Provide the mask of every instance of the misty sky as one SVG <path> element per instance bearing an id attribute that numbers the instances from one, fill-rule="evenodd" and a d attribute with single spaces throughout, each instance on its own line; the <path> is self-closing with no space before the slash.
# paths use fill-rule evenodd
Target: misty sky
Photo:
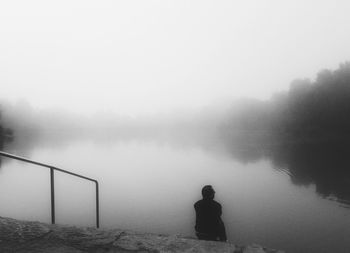
<path id="1" fill-rule="evenodd" d="M 336 69 L 339 63 L 350 60 L 350 0 L 305 0 L 205 1 L 201 0 L 147 1 L 126 0 L 122 1 L 25 1 L 12 1 L 0 0 L 0 99 L 14 102 L 20 98 L 28 100 L 35 108 L 57 107 L 85 113 L 106 110 L 129 115 L 134 115 L 178 109 L 194 108 L 239 97 L 252 97 L 266 99 L 275 92 L 286 90 L 294 78 L 314 78 L 318 71 L 325 68 Z"/>

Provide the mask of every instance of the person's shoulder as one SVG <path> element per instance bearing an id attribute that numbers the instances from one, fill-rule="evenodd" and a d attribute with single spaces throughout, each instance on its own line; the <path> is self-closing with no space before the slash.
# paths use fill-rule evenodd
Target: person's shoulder
<path id="1" fill-rule="evenodd" d="M 214 200 L 213 199 L 213 204 L 216 206 L 221 208 L 221 204 L 218 202 Z"/>
<path id="2" fill-rule="evenodd" d="M 196 207 L 197 206 L 201 204 L 203 200 L 197 200 L 199 201 L 195 202 L 194 206 Z"/>

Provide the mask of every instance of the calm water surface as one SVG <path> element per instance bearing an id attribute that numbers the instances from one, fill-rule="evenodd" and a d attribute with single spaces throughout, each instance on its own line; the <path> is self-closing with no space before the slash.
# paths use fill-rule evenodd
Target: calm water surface
<path id="1" fill-rule="evenodd" d="M 123 228 L 150 232 L 194 236 L 194 202 L 201 198 L 200 191 L 203 185 L 212 184 L 216 191 L 216 198 L 223 206 L 223 219 L 225 223 L 229 240 L 238 244 L 250 244 L 255 243 L 292 252 L 350 252 L 350 209 L 346 201 L 339 201 L 339 195 L 347 197 L 348 191 L 343 192 L 338 189 L 327 189 L 338 194 L 337 196 L 330 194 L 325 199 L 325 189 L 321 189 L 323 177 L 313 182 L 309 177 L 307 183 L 298 182 L 292 171 L 278 167 L 275 162 L 268 158 L 240 160 L 224 153 L 207 150 L 197 147 L 186 147 L 166 145 L 153 142 L 140 142 L 136 141 L 109 143 L 99 143 L 87 141 L 78 141 L 59 147 L 45 145 L 16 153 L 39 161 L 55 165 L 68 170 L 98 179 L 100 183 L 101 227 Z M 14 218 L 50 222 L 50 210 L 49 173 L 48 169 L 26 164 L 18 161 L 3 159 L 0 171 L 0 215 Z M 56 223 L 94 226 L 95 217 L 94 185 L 95 184 L 56 172 Z"/>

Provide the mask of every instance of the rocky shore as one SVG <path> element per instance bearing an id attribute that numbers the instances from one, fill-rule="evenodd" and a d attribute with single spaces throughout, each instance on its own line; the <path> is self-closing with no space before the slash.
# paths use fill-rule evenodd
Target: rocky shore
<path id="1" fill-rule="evenodd" d="M 102 229 L 57 225 L 53 225 L 37 222 L 22 221 L 9 218 L 0 217 L 0 252 L 31 252 L 39 253 L 46 252 L 55 253 L 62 252 L 75 253 L 90 252 L 105 253 L 124 252 L 122 253 L 132 252 L 147 253 L 145 252 L 160 253 L 185 252 L 198 253 L 214 252 L 227 253 L 282 253 L 282 251 L 265 248 L 257 245 L 245 246 L 238 246 L 230 243 L 203 241 L 185 238 L 179 236 L 151 234 L 115 229 Z"/>

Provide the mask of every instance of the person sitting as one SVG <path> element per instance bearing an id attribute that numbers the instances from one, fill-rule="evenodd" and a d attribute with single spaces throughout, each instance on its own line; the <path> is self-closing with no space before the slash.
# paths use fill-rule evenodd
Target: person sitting
<path id="1" fill-rule="evenodd" d="M 224 224 L 221 218 L 222 212 L 222 208 L 220 204 L 214 200 L 215 192 L 211 185 L 207 185 L 202 188 L 202 194 L 203 198 L 195 203 L 194 206 L 196 214 L 196 220 L 195 229 L 198 239 L 202 240 L 223 241 L 227 241 L 226 233 Z"/>

